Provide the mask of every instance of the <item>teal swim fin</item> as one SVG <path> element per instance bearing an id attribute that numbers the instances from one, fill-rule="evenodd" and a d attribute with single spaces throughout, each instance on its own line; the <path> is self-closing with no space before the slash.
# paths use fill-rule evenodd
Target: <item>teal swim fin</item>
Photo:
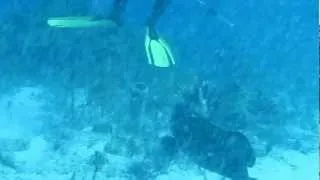
<path id="1" fill-rule="evenodd" d="M 93 17 L 87 16 L 71 16 L 69 17 L 58 17 L 50 18 L 47 20 L 47 24 L 51 27 L 62 28 L 80 28 L 99 27 L 116 27 L 117 25 L 118 24 L 114 21 L 110 19 L 106 19 Z"/>
<path id="2" fill-rule="evenodd" d="M 149 27 L 147 27 L 145 41 L 145 48 L 149 64 L 158 67 L 169 67 L 174 65 L 175 64 L 175 60 L 173 56 L 170 48 L 166 42 L 161 38 L 153 28 Z"/>

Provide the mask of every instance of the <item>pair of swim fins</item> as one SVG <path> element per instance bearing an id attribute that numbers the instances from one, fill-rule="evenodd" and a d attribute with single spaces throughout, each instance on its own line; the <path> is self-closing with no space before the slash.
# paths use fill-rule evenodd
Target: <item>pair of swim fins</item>
<path id="1" fill-rule="evenodd" d="M 153 27 L 146 27 L 145 44 L 145 49 L 148 61 L 149 64 L 156 67 L 160 67 L 164 68 L 173 66 L 175 64 L 175 60 L 173 56 L 172 52 L 168 44 L 159 35 Z M 98 27 L 111 28 L 119 26 L 118 23 L 111 19 L 99 18 L 87 16 L 81 16 L 77 17 L 66 17 L 48 18 L 47 23 L 50 27 L 61 28 L 83 28 Z"/>

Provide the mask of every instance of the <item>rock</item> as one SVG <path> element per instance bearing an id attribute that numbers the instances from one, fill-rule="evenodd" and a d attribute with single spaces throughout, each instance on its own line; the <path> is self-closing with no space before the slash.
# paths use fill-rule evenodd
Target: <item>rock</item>
<path id="1" fill-rule="evenodd" d="M 12 153 L 8 153 L 2 152 L 0 154 L 0 164 L 7 167 L 11 168 L 15 170 L 17 170 L 17 168 L 14 157 Z"/>
<path id="2" fill-rule="evenodd" d="M 29 140 L 23 139 L 17 139 L 5 138 L 1 138 L 0 141 L 0 151 L 10 151 L 8 152 L 17 151 L 22 151 L 26 150 L 29 146 Z"/>
<path id="3" fill-rule="evenodd" d="M 105 122 L 101 122 L 101 123 L 94 124 L 92 127 L 92 132 L 94 132 L 108 134 L 112 132 L 112 125 L 109 123 Z"/>
<path id="4" fill-rule="evenodd" d="M 19 152 L 16 152 L 16 156 L 17 160 L 27 163 L 36 164 L 42 161 L 47 158 L 47 153 L 49 149 L 49 145 L 47 141 L 42 138 L 44 137 L 38 136 L 31 139 L 31 140 L 29 148 L 27 150 Z"/>

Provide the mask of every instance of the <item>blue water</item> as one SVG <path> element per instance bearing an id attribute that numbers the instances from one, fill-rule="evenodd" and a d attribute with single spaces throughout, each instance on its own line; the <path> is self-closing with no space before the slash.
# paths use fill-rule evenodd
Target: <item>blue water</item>
<path id="1" fill-rule="evenodd" d="M 169 118 L 175 104 L 179 102 L 181 95 L 203 80 L 209 81 L 213 88 L 208 101 L 213 102 L 209 113 L 215 124 L 227 129 L 244 132 L 251 141 L 255 137 L 276 147 L 307 153 L 316 152 L 319 101 L 318 82 L 318 5 L 316 1 L 291 0 L 274 0 L 262 1 L 248 0 L 229 1 L 173 0 L 157 24 L 156 29 L 171 47 L 176 63 L 173 67 L 161 69 L 149 66 L 144 50 L 145 22 L 151 11 L 153 1 L 137 0 L 130 0 L 123 16 L 123 27 L 118 29 L 59 29 L 49 28 L 46 24 L 46 18 L 57 16 L 72 16 L 76 8 L 64 6 L 67 1 L 58 0 L 46 3 L 40 0 L 21 0 L 11 1 L 5 0 L 0 3 L 0 100 L 15 104 L 14 98 L 9 98 L 25 86 L 42 89 L 41 100 L 44 105 L 43 111 L 50 114 L 41 123 L 31 118 L 29 123 L 21 120 L 22 115 L 13 120 L 1 114 L 9 113 L 10 106 L 1 106 L 0 114 L 0 124 L 18 123 L 22 126 L 26 122 L 31 134 L 44 137 L 48 143 L 53 139 L 57 142 L 62 135 L 53 137 L 58 128 L 77 131 L 106 121 L 126 133 L 128 127 L 134 129 L 133 120 L 122 120 L 131 116 L 132 111 L 147 111 L 142 114 L 146 128 L 142 133 L 152 133 L 145 136 L 155 137 L 161 132 L 167 130 Z M 78 4 L 80 14 L 107 16 L 112 1 L 108 0 L 81 1 L 68 1 L 74 6 Z M 132 99 L 131 88 L 139 81 L 148 87 L 147 97 L 143 96 L 141 102 L 130 106 Z M 47 119 L 58 117 L 63 120 L 56 123 Z M 307 134 L 292 132 L 290 128 L 299 129 Z M 87 99 L 86 103 L 79 105 L 77 99 Z M 217 15 L 208 14 L 208 9 L 214 9 Z M 2 150 L 0 146 L 0 165 Z"/>

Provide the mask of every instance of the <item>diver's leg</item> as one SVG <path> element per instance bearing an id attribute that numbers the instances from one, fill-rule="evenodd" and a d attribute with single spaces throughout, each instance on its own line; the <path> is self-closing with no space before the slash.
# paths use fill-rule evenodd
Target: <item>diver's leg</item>
<path id="1" fill-rule="evenodd" d="M 159 35 L 156 30 L 155 26 L 159 18 L 164 12 L 166 8 L 171 0 L 156 0 L 151 13 L 147 20 L 146 25 L 146 29 L 145 46 L 146 54 L 148 59 L 148 63 L 154 66 L 161 67 L 169 67 L 175 64 L 175 61 L 169 45 L 165 43 L 163 39 L 160 39 Z"/>
<path id="2" fill-rule="evenodd" d="M 121 23 L 121 16 L 124 11 L 127 4 L 128 0 L 114 0 L 114 3 L 113 1 L 111 12 L 109 14 L 109 18 L 113 20 L 118 24 L 120 25 Z"/>
<path id="3" fill-rule="evenodd" d="M 151 14 L 148 19 L 147 21 L 147 25 L 150 27 L 156 26 L 154 25 L 156 24 L 158 20 L 164 12 L 168 5 L 171 1 L 172 0 L 156 0 L 156 1 L 153 7 Z"/>

